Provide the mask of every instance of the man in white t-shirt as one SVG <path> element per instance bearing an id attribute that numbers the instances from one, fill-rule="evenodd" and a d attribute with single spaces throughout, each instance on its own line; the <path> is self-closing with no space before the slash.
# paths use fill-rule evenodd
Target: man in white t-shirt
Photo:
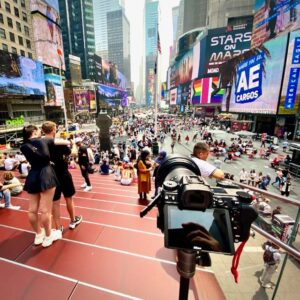
<path id="1" fill-rule="evenodd" d="M 197 165 L 201 173 L 201 176 L 214 178 L 219 180 L 223 180 L 224 178 L 224 172 L 216 167 L 216 166 L 212 165 L 206 161 L 208 157 L 209 153 L 209 147 L 206 143 L 200 142 L 196 144 L 195 145 L 193 151 L 192 158 L 193 160 Z"/>
<path id="2" fill-rule="evenodd" d="M 14 170 L 18 167 L 19 163 L 19 161 L 15 159 L 15 156 L 11 154 L 10 154 L 8 158 L 5 159 L 4 163 L 5 169 L 6 171 L 10 171 Z"/>

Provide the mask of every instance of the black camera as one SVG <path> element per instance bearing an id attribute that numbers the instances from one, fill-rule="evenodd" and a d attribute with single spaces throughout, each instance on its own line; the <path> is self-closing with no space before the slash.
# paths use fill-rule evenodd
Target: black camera
<path id="1" fill-rule="evenodd" d="M 251 223 L 257 218 L 257 212 L 250 204 L 252 200 L 252 196 L 241 190 L 236 192 L 236 195 L 215 192 L 221 189 L 215 188 L 211 188 L 201 176 L 199 169 L 192 159 L 188 157 L 179 155 L 173 155 L 168 157 L 164 163 L 158 168 L 155 185 L 160 189 L 158 196 L 140 213 L 141 218 L 156 205 L 158 209 L 157 222 L 157 227 L 164 233 L 165 243 L 165 247 L 170 248 L 177 249 L 200 250 L 206 252 L 217 252 L 227 254 L 234 254 L 234 242 L 246 241 L 249 236 Z"/>

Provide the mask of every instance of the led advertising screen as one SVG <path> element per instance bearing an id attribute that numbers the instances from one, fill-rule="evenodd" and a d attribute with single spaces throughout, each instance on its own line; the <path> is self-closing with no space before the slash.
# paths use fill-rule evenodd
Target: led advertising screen
<path id="1" fill-rule="evenodd" d="M 252 24 L 245 25 L 231 26 L 208 30 L 208 33 L 206 37 L 200 41 L 201 45 L 201 49 L 199 73 L 199 77 L 206 77 L 220 74 L 219 73 L 219 66 L 225 62 L 233 57 L 237 56 L 250 49 L 251 45 L 252 28 Z"/>
<path id="2" fill-rule="evenodd" d="M 90 110 L 96 110 L 96 98 L 95 91 L 89 90 L 88 93 L 89 96 Z"/>
<path id="3" fill-rule="evenodd" d="M 55 74 L 45 74 L 46 96 L 47 95 L 45 106 L 62 106 L 64 98 L 63 91 L 63 89 L 61 85 L 61 79 L 59 75 Z"/>
<path id="4" fill-rule="evenodd" d="M 48 3 L 45 3 L 48 1 L 36 0 L 30 0 L 30 6 L 31 12 L 39 12 L 43 14 L 47 19 L 51 20 L 55 23 L 59 25 L 60 18 L 58 10 L 55 7 Z"/>
<path id="5" fill-rule="evenodd" d="M 236 76 L 232 86 L 229 107 L 229 112 L 244 113 L 271 114 L 276 114 L 283 71 L 286 48 L 287 40 L 287 35 L 275 38 L 265 43 L 266 52 L 260 51 L 255 55 L 251 56 L 236 66 Z M 222 110 L 226 110 L 228 106 L 227 102 L 229 98 L 230 93 L 227 93 L 226 99 L 222 104 Z"/>
<path id="6" fill-rule="evenodd" d="M 171 89 L 170 92 L 170 105 L 176 105 L 177 103 L 177 88 L 173 88 L 175 89 Z"/>
<path id="7" fill-rule="evenodd" d="M 33 35 L 35 46 L 37 58 L 40 61 L 44 64 L 58 68 L 62 67 L 63 70 L 65 70 L 64 55 L 60 57 L 57 52 L 59 48 L 62 52 L 63 47 L 62 36 L 61 30 L 56 24 L 39 13 L 32 14 Z"/>
<path id="8" fill-rule="evenodd" d="M 24 57 L 4 51 L 0 50 L 0 94 L 20 94 L 27 95 L 25 94 L 38 95 L 45 95 L 46 93 L 45 82 L 44 77 L 43 66 L 40 62 Z"/>
<path id="9" fill-rule="evenodd" d="M 300 70 L 300 30 L 290 33 L 289 43 L 284 78 L 282 89 L 281 97 L 280 97 L 278 114 L 284 115 L 294 115 L 298 112 L 300 100 L 300 82 L 299 78 Z"/>
<path id="10" fill-rule="evenodd" d="M 126 106 L 127 102 L 126 98 L 128 96 L 127 95 L 126 91 L 118 89 L 113 87 L 100 84 L 97 89 L 97 99 L 99 100 L 99 104 L 100 108 L 117 107 L 120 105 L 125 106 Z"/>
<path id="11" fill-rule="evenodd" d="M 89 97 L 89 93 L 87 90 L 73 89 L 74 105 L 75 111 L 89 110 L 90 108 Z"/>
<path id="12" fill-rule="evenodd" d="M 256 47 L 261 44 L 268 40 L 289 32 L 294 31 L 300 28 L 300 0 L 256 0 L 255 5 L 255 11 L 254 18 L 252 43 L 252 47 Z"/>
<path id="13" fill-rule="evenodd" d="M 69 55 L 70 74 L 71 78 L 72 86 L 81 86 L 82 82 L 81 69 L 81 62 L 80 57 L 75 56 L 73 55 Z"/>
<path id="14" fill-rule="evenodd" d="M 223 96 L 225 92 L 225 90 L 223 89 L 219 89 L 218 86 L 219 77 L 207 77 L 209 78 L 205 78 L 194 80 L 191 85 L 191 101 L 193 105 L 198 105 L 213 104 L 220 105 L 222 102 Z"/>

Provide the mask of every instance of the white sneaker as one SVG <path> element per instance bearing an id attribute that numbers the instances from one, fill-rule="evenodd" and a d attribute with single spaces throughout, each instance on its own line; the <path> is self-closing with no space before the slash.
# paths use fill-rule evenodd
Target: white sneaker
<path id="1" fill-rule="evenodd" d="M 91 189 L 92 191 L 92 186 L 86 186 L 84 190 L 86 192 L 90 191 Z"/>
<path id="2" fill-rule="evenodd" d="M 81 186 L 81 188 L 83 188 L 87 187 L 87 184 L 85 183 L 84 182 Z"/>
<path id="3" fill-rule="evenodd" d="M 53 231 L 52 230 L 50 236 L 45 236 L 44 241 L 43 239 L 42 246 L 44 247 L 48 247 L 52 245 L 55 240 L 56 242 L 56 233 Z"/>
<path id="4" fill-rule="evenodd" d="M 62 231 L 60 229 L 54 230 L 56 229 L 52 229 L 52 233 L 54 234 L 54 241 L 59 240 L 57 239 L 62 239 Z"/>
<path id="5" fill-rule="evenodd" d="M 43 227 L 41 230 L 41 233 L 35 235 L 34 244 L 34 245 L 38 245 L 42 244 L 45 237 L 45 231 Z"/>
<path id="6" fill-rule="evenodd" d="M 4 208 L 5 206 L 5 204 L 4 203 L 0 203 L 0 208 Z"/>
<path id="7" fill-rule="evenodd" d="M 22 207 L 18 206 L 15 206 L 11 205 L 9 206 L 4 208 L 15 210 L 18 210 Z"/>

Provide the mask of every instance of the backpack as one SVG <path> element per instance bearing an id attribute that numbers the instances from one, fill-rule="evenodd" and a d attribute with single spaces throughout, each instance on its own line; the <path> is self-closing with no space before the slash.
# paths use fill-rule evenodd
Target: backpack
<path id="1" fill-rule="evenodd" d="M 274 256 L 273 258 L 274 251 L 269 250 L 269 248 L 265 250 L 263 255 L 263 259 L 264 263 L 266 263 L 270 265 L 274 265 L 275 263 Z"/>

